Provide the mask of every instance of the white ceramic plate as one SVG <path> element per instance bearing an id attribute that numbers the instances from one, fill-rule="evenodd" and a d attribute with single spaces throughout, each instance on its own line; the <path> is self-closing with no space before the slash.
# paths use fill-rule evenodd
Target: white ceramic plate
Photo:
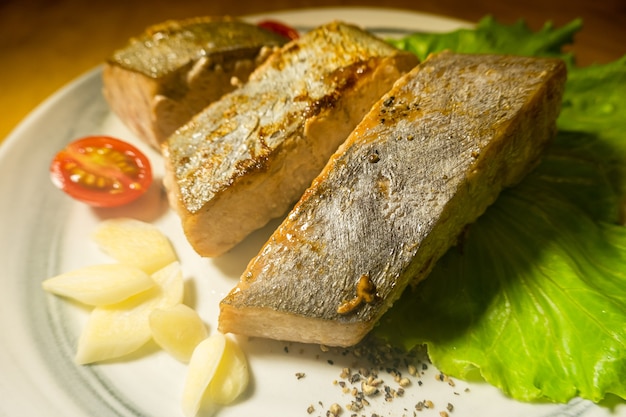
<path id="1" fill-rule="evenodd" d="M 187 284 L 187 301 L 196 307 L 211 329 L 215 331 L 219 301 L 237 281 L 246 264 L 267 237 L 276 223 L 256 233 L 227 255 L 213 260 L 199 258 L 188 245 L 180 229 L 176 215 L 169 211 L 160 187 L 156 186 L 140 201 L 122 209 L 95 210 L 74 202 L 51 185 L 47 167 L 55 152 L 71 140 L 88 134 L 109 134 L 138 142 L 109 111 L 101 96 L 100 70 L 96 69 L 64 88 L 34 111 L 0 147 L 0 264 L 2 268 L 0 299 L 0 416 L 90 417 L 129 416 L 182 416 L 180 400 L 186 369 L 182 364 L 150 345 L 132 357 L 95 366 L 76 366 L 72 360 L 78 335 L 87 316 L 87 310 L 44 293 L 39 285 L 43 279 L 77 267 L 111 261 L 98 251 L 89 236 L 96 225 L 105 218 L 123 216 L 135 217 L 158 225 L 172 240 L 181 259 Z M 353 397 L 339 386 L 341 368 L 358 366 L 355 356 L 334 352 L 322 352 L 319 347 L 261 340 L 241 340 L 250 362 L 253 379 L 249 389 L 240 401 L 219 411 L 219 416 L 324 416 L 333 402 L 345 407 Z M 452 406 L 452 416 L 626 416 L 626 408 L 622 404 L 612 411 L 581 400 L 573 400 L 569 405 L 523 404 L 507 399 L 489 385 L 457 381 L 454 386 L 436 380 L 437 371 L 430 365 L 405 389 L 404 395 L 389 402 L 381 395 L 370 399 L 370 404 L 356 415 L 413 416 L 416 404 L 427 399 L 433 402 L 433 407 L 417 414 L 436 415 Z M 468 24 L 435 16 L 385 9 L 333 8 L 275 13 L 257 18 L 274 17 L 296 26 L 308 27 L 340 19 L 392 34 L 397 29 L 428 31 L 448 31 Z M 159 155 L 141 144 L 137 144 L 151 157 L 158 178 L 162 172 Z M 380 375 L 391 388 L 399 387 L 384 369 Z M 344 409 L 342 415 L 350 416 L 352 412 Z"/>

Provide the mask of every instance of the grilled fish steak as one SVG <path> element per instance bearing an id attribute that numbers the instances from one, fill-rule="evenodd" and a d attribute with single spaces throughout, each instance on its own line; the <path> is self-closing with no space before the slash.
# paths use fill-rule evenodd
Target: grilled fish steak
<path id="1" fill-rule="evenodd" d="M 172 20 L 149 27 L 143 34 L 130 40 L 125 47 L 114 52 L 105 64 L 103 71 L 103 94 L 113 112 L 140 138 L 153 146 L 157 147 L 178 128 L 209 104 L 237 87 L 239 82 L 245 82 L 252 71 L 271 54 L 274 48 L 286 43 L 287 39 L 248 23 L 229 17 L 201 17 L 179 21 Z"/>
<path id="2" fill-rule="evenodd" d="M 415 56 L 397 49 L 355 26 L 339 22 L 332 22 L 310 32 L 283 47 L 253 72 L 246 84 L 213 103 L 173 134 L 163 146 L 166 168 L 165 182 L 172 207 L 179 213 L 185 234 L 194 249 L 202 256 L 214 257 L 225 253 L 252 232 L 288 211 L 320 172 L 330 156 L 345 139 L 370 108 L 393 84 L 401 76 L 418 64 Z"/>
<path id="3" fill-rule="evenodd" d="M 566 76 L 565 66 L 558 60 L 507 56 L 442 53 L 430 57 L 396 83 L 391 91 L 381 98 L 336 153 L 247 268 L 239 283 L 220 303 L 219 331 L 274 339 L 342 346 L 354 345 L 364 337 L 409 284 L 425 278 L 439 258 L 454 244 L 465 227 L 477 219 L 496 198 L 502 188 L 517 183 L 535 166 L 554 133 Z"/>

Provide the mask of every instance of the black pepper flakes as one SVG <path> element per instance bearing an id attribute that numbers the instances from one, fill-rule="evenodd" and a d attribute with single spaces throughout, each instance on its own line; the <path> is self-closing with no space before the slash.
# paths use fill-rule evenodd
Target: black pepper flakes
<path id="1" fill-rule="evenodd" d="M 385 107 L 389 107 L 393 105 L 395 98 L 395 96 L 389 96 L 383 103 L 383 104 Z"/>
<path id="2" fill-rule="evenodd" d="M 366 339 L 355 347 L 347 349 L 332 348 L 333 353 L 345 356 L 351 354 L 356 360 L 352 362 L 346 362 L 338 371 L 341 377 L 333 382 L 344 396 L 343 409 L 339 411 L 347 416 L 366 417 L 375 416 L 393 402 L 410 400 L 410 390 L 411 386 L 419 387 L 423 386 L 423 375 L 429 374 L 434 379 L 445 383 L 451 386 L 455 385 L 451 378 L 444 373 L 429 367 L 431 363 L 426 355 L 424 350 L 419 348 L 408 352 L 376 339 Z M 440 413 L 447 413 L 448 417 L 452 416 L 452 404 L 444 402 L 437 407 L 431 400 L 424 399 L 416 404 L 414 403 L 400 415 L 405 417 L 422 415 L 423 410 L 429 415 L 445 416 Z M 328 406 L 325 411 L 329 417 L 335 415 Z M 460 395 L 451 390 L 451 394 Z M 323 412 L 317 417 L 323 417 Z"/>

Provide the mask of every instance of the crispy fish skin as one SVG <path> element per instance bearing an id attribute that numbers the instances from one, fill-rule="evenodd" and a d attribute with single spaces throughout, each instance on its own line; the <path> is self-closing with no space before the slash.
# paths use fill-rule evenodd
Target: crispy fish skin
<path id="1" fill-rule="evenodd" d="M 345 139 L 369 109 L 393 84 L 399 77 L 417 65 L 417 58 L 409 53 L 403 52 L 355 26 L 339 22 L 332 22 L 305 34 L 299 39 L 286 45 L 255 70 L 246 84 L 213 103 L 173 134 L 163 146 L 166 168 L 165 182 L 171 204 L 180 216 L 186 236 L 194 249 L 202 256 L 213 257 L 227 252 L 252 232 L 288 211 L 323 168 L 329 157 Z"/>
<path id="2" fill-rule="evenodd" d="M 554 133 L 566 76 L 565 65 L 559 60 L 506 56 L 441 53 L 431 57 L 397 82 L 393 89 L 381 99 L 334 155 L 288 216 L 248 266 L 239 283 L 220 303 L 219 331 L 274 339 L 348 347 L 359 342 L 400 295 L 406 286 L 426 277 L 438 259 L 454 244 L 465 227 L 477 219 L 496 198 L 502 188 L 517 183 L 536 165 Z M 369 285 L 371 300 L 357 297 L 362 279 Z"/>
<path id="3" fill-rule="evenodd" d="M 246 81 L 250 73 L 269 56 L 273 49 L 286 43 L 287 39 L 248 23 L 228 16 L 218 17 L 209 16 L 180 20 L 171 20 L 151 26 L 139 36 L 131 39 L 125 47 L 115 51 L 105 63 L 103 71 L 103 94 L 113 112 L 141 139 L 157 148 L 173 132 L 209 104 L 237 87 L 231 80 Z"/>

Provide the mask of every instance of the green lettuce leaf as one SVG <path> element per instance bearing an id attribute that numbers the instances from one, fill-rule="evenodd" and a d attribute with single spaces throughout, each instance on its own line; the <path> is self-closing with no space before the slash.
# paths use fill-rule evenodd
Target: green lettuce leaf
<path id="1" fill-rule="evenodd" d="M 564 403 L 576 395 L 599 402 L 609 391 L 626 399 L 626 385 L 623 380 L 626 366 L 626 228 L 593 218 L 611 218 L 613 211 L 596 208 L 615 201 L 610 183 L 594 163 L 561 155 L 552 155 L 521 184 L 503 193 L 496 203 L 470 228 L 461 248 L 454 248 L 442 258 L 431 275 L 413 290 L 408 290 L 377 327 L 376 332 L 391 342 L 410 349 L 417 344 L 427 343 L 430 358 L 441 371 L 462 379 L 473 378 L 477 372 L 487 381 L 514 398 L 527 401 L 545 398 Z"/>
<path id="2" fill-rule="evenodd" d="M 447 253 L 438 263 L 430 276 L 415 287 L 407 290 L 374 330 L 375 336 L 407 349 L 426 343 L 431 361 L 443 372 L 461 379 L 484 379 L 515 399 L 524 401 L 545 400 L 565 402 L 577 396 L 598 402 L 611 393 L 626 399 L 626 232 L 622 225 L 626 174 L 626 57 L 611 64 L 577 68 L 569 61 L 569 73 L 557 137 L 541 163 L 521 184 L 505 191 L 478 221 L 471 225 L 461 244 Z M 474 32 L 466 30 L 437 35 L 418 34 L 396 42 L 399 46 L 423 55 L 445 49 L 467 52 L 516 53 L 570 57 L 560 54 L 561 46 L 570 41 L 580 21 L 557 30 L 549 25 L 533 34 L 522 23 L 508 27 L 484 18 Z"/>
<path id="3" fill-rule="evenodd" d="M 422 61 L 431 53 L 448 49 L 454 51 L 462 53 L 491 53 L 512 54 L 532 56 L 544 56 L 559 57 L 571 64 L 573 56 L 562 52 L 563 45 L 571 43 L 574 35 L 582 26 L 582 20 L 575 20 L 567 25 L 557 29 L 549 22 L 538 32 L 531 31 L 524 21 L 520 20 L 515 25 L 502 25 L 491 16 L 487 16 L 480 21 L 474 29 L 461 29 L 446 33 L 419 33 L 399 39 L 390 39 L 389 42 L 401 49 L 415 53 Z"/>
<path id="4" fill-rule="evenodd" d="M 569 148 L 574 151 L 575 146 L 580 155 L 592 156 L 600 161 L 603 169 L 607 169 L 618 194 L 622 196 L 626 196 L 626 132 L 626 55 L 620 59 L 611 63 L 603 65 L 595 65 L 583 68 L 573 67 L 569 69 L 567 87 L 564 94 L 562 111 L 558 121 L 559 129 L 567 131 L 582 132 L 587 133 L 585 141 L 581 135 L 576 144 L 570 144 Z M 560 135 L 557 140 L 571 141 L 567 136 Z"/>

